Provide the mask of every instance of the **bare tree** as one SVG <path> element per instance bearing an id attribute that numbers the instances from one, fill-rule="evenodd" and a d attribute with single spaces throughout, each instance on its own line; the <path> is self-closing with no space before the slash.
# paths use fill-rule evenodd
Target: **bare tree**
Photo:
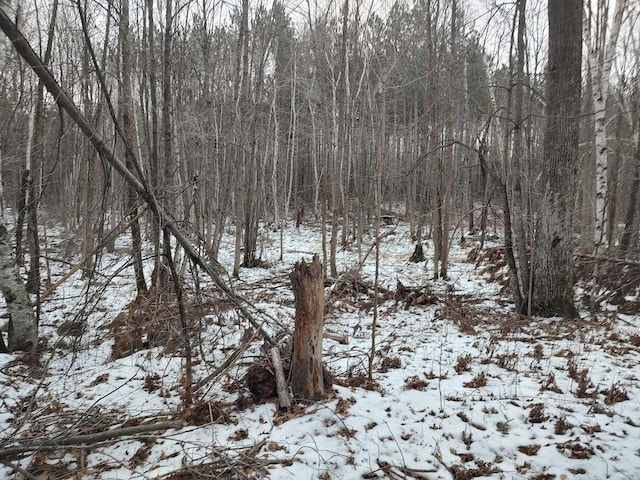
<path id="1" fill-rule="evenodd" d="M 549 55 L 547 71 L 546 102 L 546 126 L 543 146 L 544 150 L 544 181 L 535 241 L 532 309 L 533 313 L 548 316 L 558 315 L 573 318 L 577 313 L 574 305 L 573 270 L 574 235 L 573 210 L 575 201 L 579 160 L 578 147 L 578 130 L 581 101 L 582 19 L 583 0 L 548 0 L 549 37 Z"/>
<path id="2" fill-rule="evenodd" d="M 236 190 L 234 199 L 235 203 L 235 247 L 233 275 L 238 276 L 241 263 L 245 213 L 246 161 L 247 152 L 245 147 L 247 134 L 247 115 L 250 97 L 249 90 L 250 86 L 249 81 L 249 4 L 248 0 L 243 0 L 241 8 L 239 29 L 236 54 L 236 61 L 234 87 L 235 103 L 234 127 L 233 132 L 235 140 L 229 147 L 235 160 Z"/>
<path id="3" fill-rule="evenodd" d="M 504 219 L 505 252 L 510 272 L 510 284 L 516 308 L 520 313 L 529 313 L 530 279 L 529 254 L 526 247 L 530 240 L 526 226 L 528 219 L 526 215 L 528 196 L 524 190 L 527 185 L 526 153 L 524 142 L 525 129 L 524 118 L 525 62 L 526 47 L 525 43 L 526 27 L 526 0 L 518 0 L 516 10 L 517 23 L 514 42 L 513 33 L 511 49 L 515 49 L 515 56 L 510 54 L 509 74 L 511 78 L 507 94 L 507 113 L 504 123 L 504 136 L 501 147 L 504 177 L 500 180 L 503 199 Z"/>
<path id="4" fill-rule="evenodd" d="M 44 98 L 45 89 L 41 82 L 38 82 L 35 103 L 32 108 L 32 114 L 29 127 L 29 136 L 24 174 L 26 200 L 25 204 L 27 223 L 27 236 L 29 255 L 29 265 L 26 289 L 31 293 L 39 293 L 41 277 L 40 270 L 40 243 L 37 217 L 42 191 L 42 176 L 45 148 L 44 113 L 45 109 Z M 53 2 L 48 32 L 48 37 L 43 59 L 44 65 L 49 65 L 51 59 L 58 6 L 58 0 Z"/>
<path id="5" fill-rule="evenodd" d="M 134 132 L 135 127 L 133 119 L 131 70 L 132 66 L 131 39 L 129 25 L 129 0 L 123 0 L 121 4 L 119 30 L 120 49 L 122 61 L 121 68 L 120 90 L 118 96 L 125 154 L 125 166 L 131 171 L 140 171 L 134 148 L 135 137 Z M 142 254 L 142 239 L 140 226 L 137 220 L 138 210 L 138 194 L 132 186 L 128 184 L 126 192 L 126 214 L 131 223 L 132 245 L 132 255 L 137 289 L 139 293 L 145 293 L 147 289 L 143 267 Z"/>
<path id="6" fill-rule="evenodd" d="M 623 255 L 628 254 L 632 243 L 632 237 L 634 233 L 634 228 L 637 229 L 638 219 L 638 200 L 640 196 L 640 134 L 636 130 L 635 137 L 635 154 L 632 161 L 631 172 L 632 183 L 630 188 L 628 202 L 624 220 L 623 232 L 620 241 L 619 247 L 620 251 Z M 636 129 L 640 130 L 640 113 L 636 113 Z M 638 105 L 636 108 L 639 110 Z"/>
<path id="7" fill-rule="evenodd" d="M 587 12 L 584 29 L 585 35 L 585 42 L 589 48 L 588 63 L 592 91 L 591 100 L 594 117 L 593 124 L 594 128 L 596 167 L 595 174 L 596 194 L 595 225 L 594 240 L 596 252 L 600 249 L 606 238 L 606 220 L 608 181 L 608 171 L 607 112 L 607 101 L 609 94 L 610 75 L 613 65 L 618 38 L 628 0 L 616 0 L 615 9 L 610 32 L 607 39 L 608 13 L 608 0 L 597 0 L 597 14 L 592 13 L 593 2 L 587 2 Z M 595 39 L 591 33 L 595 29 Z"/>

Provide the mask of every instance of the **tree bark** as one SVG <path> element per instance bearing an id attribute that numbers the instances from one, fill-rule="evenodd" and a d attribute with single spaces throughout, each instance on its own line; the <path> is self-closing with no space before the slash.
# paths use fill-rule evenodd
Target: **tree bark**
<path id="1" fill-rule="evenodd" d="M 640 189 L 640 132 L 636 136 L 636 149 L 632 171 L 633 178 L 631 188 L 629 194 L 629 202 L 626 210 L 624 227 L 619 246 L 620 252 L 626 256 L 630 248 L 637 215 L 638 200 Z M 640 114 L 638 122 L 640 126 Z"/>
<path id="2" fill-rule="evenodd" d="M 292 283 L 296 313 L 290 376 L 293 394 L 304 400 L 317 400 L 324 397 L 324 385 L 322 359 L 322 347 L 324 319 L 324 296 L 322 267 L 316 254 L 311 263 L 298 262 L 290 276 Z"/>
<path id="3" fill-rule="evenodd" d="M 147 48 L 146 63 L 145 67 L 148 71 L 148 84 L 150 108 L 148 113 L 150 126 L 149 135 L 149 159 L 150 181 L 152 192 L 157 193 L 161 184 L 161 175 L 159 169 L 159 149 L 158 116 L 157 84 L 156 69 L 153 60 L 155 57 L 155 26 L 153 10 L 154 0 L 148 0 L 145 2 L 147 13 L 148 24 L 147 27 L 147 37 L 148 41 Z M 152 239 L 154 247 L 154 271 L 159 271 L 160 255 L 160 221 L 155 215 L 152 220 Z"/>
<path id="4" fill-rule="evenodd" d="M 276 387 L 281 411 L 286 411 L 291 405 L 290 393 L 287 386 L 280 354 L 278 347 L 272 347 L 270 350 L 272 363 L 275 371 Z"/>
<path id="5" fill-rule="evenodd" d="M 524 162 L 526 161 L 524 146 L 525 139 L 524 125 L 523 102 L 525 83 L 525 60 L 526 0 L 519 0 L 517 7 L 518 13 L 517 54 L 513 106 L 513 148 L 511 169 L 508 175 L 507 196 L 509 203 L 508 208 L 512 211 L 511 219 L 514 244 L 512 246 L 517 269 L 511 273 L 518 277 L 517 286 L 520 290 L 520 298 L 516 305 L 523 314 L 528 311 L 530 266 L 526 246 L 528 242 L 525 216 L 527 201 L 522 184 L 527 178 Z"/>
<path id="6" fill-rule="evenodd" d="M 20 350 L 31 351 L 36 347 L 38 338 L 38 329 L 37 320 L 31 305 L 29 297 L 21 278 L 14 268 L 11 251 L 8 232 L 4 225 L 0 222 L 0 289 L 5 299 L 9 315 L 7 348 L 9 352 Z"/>
<path id="7" fill-rule="evenodd" d="M 16 259 L 16 265 L 20 266 L 24 266 L 24 249 L 23 244 L 24 224 L 26 213 L 26 207 L 27 191 L 30 180 L 30 171 L 26 168 L 22 173 L 19 193 L 16 206 L 17 211 L 17 215 L 15 231 L 16 241 L 15 253 Z"/>
<path id="8" fill-rule="evenodd" d="M 616 6 L 610 35 L 604 53 L 599 45 L 605 45 L 605 39 L 597 36 L 594 40 L 594 44 L 590 46 L 589 58 L 590 66 L 590 72 L 593 87 L 592 98 L 595 132 L 594 130 L 596 162 L 596 202 L 595 241 L 596 251 L 602 246 L 606 237 L 606 226 L 608 187 L 608 147 L 606 127 L 607 121 L 606 103 L 609 92 L 610 76 L 614 59 L 617 41 L 628 0 L 616 0 Z M 606 28 L 602 25 L 597 25 L 596 31 L 606 32 Z M 596 22 L 608 23 L 608 18 L 596 19 Z"/>
<path id="9" fill-rule="evenodd" d="M 549 55 L 547 75 L 547 117 L 543 148 L 544 162 L 543 169 L 544 181 L 540 209 L 541 213 L 537 227 L 533 267 L 534 271 L 534 283 L 532 303 L 532 313 L 547 316 L 575 317 L 577 313 L 574 304 L 573 273 L 574 239 L 573 214 L 576 193 L 579 162 L 578 141 L 578 130 L 581 101 L 582 15 L 583 0 L 548 0 L 549 35 Z"/>
<path id="10" fill-rule="evenodd" d="M 83 201 L 82 209 L 83 219 L 83 224 L 82 229 L 83 233 L 82 252 L 84 260 L 82 278 L 89 278 L 94 272 L 94 257 L 92 253 L 94 251 L 95 243 L 94 218 L 92 217 L 94 205 L 94 198 L 96 198 L 95 177 L 97 173 L 93 167 L 93 163 L 91 159 L 92 154 L 95 155 L 95 151 L 89 141 L 85 140 L 81 144 L 79 155 L 83 162 L 86 168 L 84 185 L 81 193 Z M 84 115 L 88 118 L 92 118 L 92 100 L 90 96 L 89 82 L 91 77 L 89 53 L 86 44 L 83 49 L 82 63 L 83 79 L 80 89 Z"/>
<path id="11" fill-rule="evenodd" d="M 134 155 L 134 134 L 135 126 L 133 120 L 132 101 L 131 66 L 132 62 L 131 43 L 129 28 L 129 0 L 123 0 L 121 4 L 121 15 L 119 29 L 119 35 L 122 60 L 122 76 L 120 84 L 119 106 L 125 145 L 125 165 L 130 171 L 134 171 L 137 160 Z M 137 289 L 138 293 L 146 293 L 147 289 L 142 260 L 142 239 L 140 226 L 137 220 L 138 206 L 138 196 L 134 186 L 126 185 L 126 214 L 131 224 L 132 246 L 132 257 Z"/>
<path id="12" fill-rule="evenodd" d="M 236 167 L 236 188 L 234 200 L 236 217 L 235 228 L 235 246 L 233 276 L 238 278 L 241 262 L 244 237 L 245 199 L 246 194 L 245 190 L 246 186 L 245 179 L 247 164 L 247 153 L 245 148 L 247 140 L 247 120 L 250 96 L 249 73 L 249 37 L 249 4 L 248 0 L 243 0 L 239 29 L 237 48 L 235 80 L 235 108 L 234 127 L 235 143 L 233 152 Z"/>
<path id="13" fill-rule="evenodd" d="M 40 249 L 38 223 L 38 211 L 41 195 L 42 171 L 44 159 L 44 145 L 45 141 L 44 122 L 45 107 L 44 102 L 44 86 L 40 80 L 37 87 L 36 104 L 34 108 L 33 129 L 30 128 L 32 148 L 29 153 L 27 169 L 31 171 L 31 176 L 28 183 L 27 194 L 27 235 L 29 255 L 30 260 L 26 288 L 29 293 L 38 293 L 40 289 L 41 276 L 40 269 Z M 43 60 L 45 67 L 50 61 L 53 44 L 58 5 L 58 1 L 54 0 L 52 7 L 52 12 L 48 29 L 48 38 Z"/>

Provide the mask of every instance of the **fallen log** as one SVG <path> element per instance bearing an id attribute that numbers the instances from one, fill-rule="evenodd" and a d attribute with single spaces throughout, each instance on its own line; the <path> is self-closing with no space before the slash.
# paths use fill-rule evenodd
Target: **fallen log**
<path id="1" fill-rule="evenodd" d="M 348 345 L 350 342 L 350 335 L 346 334 L 342 334 L 331 332 L 329 332 L 325 331 L 323 335 L 324 338 L 330 339 L 336 341 L 341 344 Z"/>
<path id="2" fill-rule="evenodd" d="M 272 347 L 270 351 L 271 355 L 271 358 L 275 373 L 276 387 L 281 411 L 287 411 L 291 405 L 291 401 L 289 391 L 284 373 L 280 352 L 278 347 Z"/>
<path id="3" fill-rule="evenodd" d="M 42 450 L 55 450 L 72 446 L 97 444 L 108 440 L 157 431 L 181 428 L 183 424 L 181 420 L 174 421 L 162 422 L 126 427 L 117 428 L 94 433 L 71 436 L 59 436 L 48 438 L 39 438 L 17 441 L 18 445 L 0 449 L 0 459 L 6 458 L 23 453 Z"/>

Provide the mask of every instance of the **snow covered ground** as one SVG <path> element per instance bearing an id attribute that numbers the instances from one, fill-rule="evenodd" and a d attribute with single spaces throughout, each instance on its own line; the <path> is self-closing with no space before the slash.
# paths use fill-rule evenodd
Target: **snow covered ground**
<path id="1" fill-rule="evenodd" d="M 390 292 L 379 305 L 373 383 L 367 381 L 373 311 L 374 254 L 368 255 L 361 269 L 356 268 L 374 240 L 370 237 L 359 253 L 353 245 L 339 251 L 339 272 L 362 283 L 359 288 L 345 281 L 326 288 L 326 331 L 349 336 L 349 344 L 324 339 L 324 360 L 336 379 L 326 400 L 280 412 L 275 399 L 253 402 L 243 379 L 247 369 L 262 358 L 262 341 L 204 276 L 200 275 L 202 310 L 194 335 L 194 406 L 185 413 L 182 407 L 184 359 L 177 348 L 155 346 L 121 358 L 114 358 L 111 324 L 135 297 L 126 237 L 118 240 L 115 253 L 105 256 L 91 286 L 77 272 L 43 303 L 40 329 L 44 345 L 40 355 L 0 354 L 0 478 L 95 479 L 168 479 L 223 478 L 330 479 L 388 478 L 393 479 L 640 479 L 640 315 L 622 315 L 612 307 L 594 316 L 583 311 L 581 320 L 525 319 L 514 316 L 500 284 L 488 281 L 491 256 L 477 262 L 466 261 L 474 242 L 461 246 L 454 240 L 448 281 L 431 281 L 432 263 L 409 263 L 414 246 L 406 224 L 383 227 L 394 230 L 381 240 L 380 286 Z M 293 326 L 293 299 L 288 276 L 295 263 L 322 251 L 320 228 L 307 225 L 285 230 L 283 258 L 280 262 L 279 232 L 262 231 L 259 244 L 268 268 L 242 269 L 240 278 L 231 282 L 237 292 L 252 303 L 252 309 L 270 334 Z M 231 272 L 232 237 L 224 239 L 219 261 Z M 393 297 L 400 283 L 422 298 L 414 302 Z M 128 436 L 93 438 L 89 436 L 125 427 L 132 430 Z M 70 264 L 52 262 L 53 281 L 70 268 Z M 32 446 L 50 440 L 38 450 Z"/>

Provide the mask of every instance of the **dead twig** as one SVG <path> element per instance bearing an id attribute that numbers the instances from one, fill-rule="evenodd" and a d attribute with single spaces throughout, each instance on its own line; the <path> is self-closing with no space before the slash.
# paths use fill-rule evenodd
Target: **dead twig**
<path id="1" fill-rule="evenodd" d="M 183 480 L 187 478 L 185 475 L 192 475 L 191 479 L 220 478 L 224 478 L 220 475 L 226 472 L 234 471 L 239 468 L 245 468 L 249 466 L 246 462 L 233 462 L 228 459 L 224 459 L 216 462 L 207 463 L 196 466 L 183 468 L 157 478 L 160 480 Z M 256 460 L 254 468 L 263 468 L 272 465 L 291 465 L 291 459 Z M 223 477 L 226 478 L 249 478 L 239 473 L 237 477 Z"/>
<path id="2" fill-rule="evenodd" d="M 235 363 L 241 359 L 245 352 L 258 336 L 256 332 L 248 340 L 244 342 L 213 372 L 197 382 L 194 387 L 194 393 L 212 381 L 216 379 L 233 366 Z"/>
<path id="3" fill-rule="evenodd" d="M 377 238 L 371 245 L 366 253 L 357 265 L 350 269 L 337 279 L 334 283 L 338 283 L 345 277 L 349 275 L 354 276 L 352 277 L 357 278 L 359 273 L 364 265 L 368 257 L 373 250 L 383 239 L 392 234 L 396 232 L 396 227 L 394 227 L 381 233 Z"/>
<path id="4" fill-rule="evenodd" d="M 13 470 L 13 471 L 22 475 L 25 479 L 30 480 L 39 480 L 39 478 L 33 475 L 26 470 L 12 463 L 6 461 L 0 458 L 0 464 L 4 465 L 9 468 Z"/>
<path id="5" fill-rule="evenodd" d="M 109 242 L 128 230 L 134 222 L 135 222 L 147 212 L 148 208 L 145 207 L 130 221 L 126 224 L 118 228 L 112 229 L 103 239 L 100 244 L 95 247 L 92 251 L 88 253 L 74 266 L 65 274 L 52 285 L 40 296 L 40 302 L 42 302 L 54 293 L 60 285 L 61 285 L 86 264 L 87 260 L 93 256 Z"/>
<path id="6" fill-rule="evenodd" d="M 157 423 L 118 428 L 94 433 L 72 436 L 63 436 L 48 438 L 41 438 L 19 441 L 18 445 L 0 449 L 0 461 L 4 458 L 23 453 L 41 450 L 55 450 L 59 448 L 87 444 L 95 444 L 107 440 L 163 430 L 178 429 L 182 427 L 182 421 L 177 421 L 161 422 Z"/>

